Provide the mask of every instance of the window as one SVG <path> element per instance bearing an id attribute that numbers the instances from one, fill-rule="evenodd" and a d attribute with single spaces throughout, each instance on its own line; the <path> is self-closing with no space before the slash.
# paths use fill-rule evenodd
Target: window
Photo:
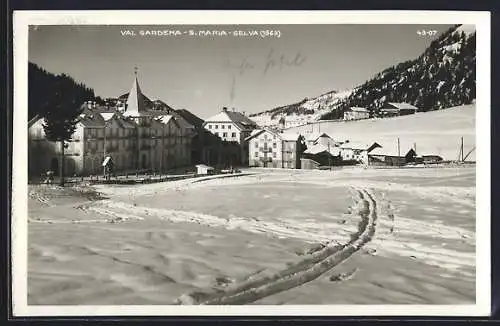
<path id="1" fill-rule="evenodd" d="M 219 136 L 219 133 L 217 132 L 214 133 L 216 134 L 214 135 Z"/>
<path id="2" fill-rule="evenodd" d="M 208 125 L 208 128 L 211 129 L 212 129 L 212 125 Z"/>
<path id="3" fill-rule="evenodd" d="M 231 134 L 234 139 L 236 137 L 236 133 L 234 132 Z"/>
<path id="4" fill-rule="evenodd" d="M 273 154 L 273 158 L 276 158 L 276 154 L 277 155 L 275 151 Z"/>
<path id="5" fill-rule="evenodd" d="M 231 125 L 228 125 L 228 129 L 231 129 Z"/>
<path id="6" fill-rule="evenodd" d="M 255 152 L 255 155 L 253 156 L 258 157 L 258 152 Z"/>
<path id="7" fill-rule="evenodd" d="M 277 146 L 277 144 L 275 143 L 273 143 L 273 148 L 276 148 Z"/>
<path id="8" fill-rule="evenodd" d="M 264 138 L 266 141 L 268 137 L 267 138 L 267 134 L 266 135 L 265 133 Z"/>
<path id="9" fill-rule="evenodd" d="M 221 129 L 225 129 L 225 125 L 221 125 Z"/>
<path id="10" fill-rule="evenodd" d="M 215 129 L 218 129 L 218 125 L 215 125 Z"/>
<path id="11" fill-rule="evenodd" d="M 227 133 L 225 131 L 223 134 L 223 137 L 227 137 Z"/>
<path id="12" fill-rule="evenodd" d="M 258 148 L 258 142 L 255 142 L 255 146 L 253 147 Z"/>

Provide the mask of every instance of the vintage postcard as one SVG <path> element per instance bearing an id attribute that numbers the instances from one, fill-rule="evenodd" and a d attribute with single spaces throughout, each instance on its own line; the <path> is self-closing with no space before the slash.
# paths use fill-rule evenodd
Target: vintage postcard
<path id="1" fill-rule="evenodd" d="M 14 13 L 14 111 L 12 244 L 14 316 L 286 315 L 291 316 L 377 315 L 484 316 L 490 313 L 490 18 L 489 12 L 349 11 L 243 11 L 18 11 Z"/>

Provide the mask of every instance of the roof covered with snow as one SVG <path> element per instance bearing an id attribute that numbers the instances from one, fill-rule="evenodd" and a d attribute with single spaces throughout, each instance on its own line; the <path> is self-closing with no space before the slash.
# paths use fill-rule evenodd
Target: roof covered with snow
<path id="1" fill-rule="evenodd" d="M 306 135 L 305 137 L 307 141 L 313 141 L 313 142 L 317 140 L 318 138 L 322 137 L 326 137 L 331 139 L 331 138 L 327 133 L 323 132 L 314 132 Z"/>
<path id="2" fill-rule="evenodd" d="M 411 151 L 414 149 L 410 148 L 400 149 L 400 153 L 398 155 L 398 150 L 396 146 L 391 146 L 389 147 L 379 147 L 374 149 L 369 153 L 370 155 L 387 156 L 396 157 L 401 156 L 401 157 L 405 156 Z"/>
<path id="3" fill-rule="evenodd" d="M 239 129 L 250 129 L 257 124 L 252 120 L 240 112 L 232 111 L 225 109 L 217 114 L 205 120 L 205 124 L 207 122 L 231 122 L 235 124 Z"/>
<path id="4" fill-rule="evenodd" d="M 38 115 L 39 114 L 35 115 L 32 119 L 28 121 L 28 128 L 29 128 L 34 124 L 41 119 L 43 119 Z"/>
<path id="5" fill-rule="evenodd" d="M 205 164 L 197 164 L 199 165 L 194 165 L 198 168 L 203 168 L 210 169 L 214 169 L 214 168 Z"/>
<path id="6" fill-rule="evenodd" d="M 264 132 L 268 132 L 273 135 L 277 136 L 279 138 L 284 141 L 297 141 L 301 135 L 300 133 L 286 132 L 288 133 L 281 133 L 271 129 L 267 128 L 262 128 L 264 129 L 256 129 L 251 132 L 251 135 L 244 139 L 247 141 L 263 133 Z"/>
<path id="7" fill-rule="evenodd" d="M 408 103 L 404 103 L 388 102 L 387 104 L 392 107 L 398 110 L 404 110 L 402 109 L 409 110 L 413 110 L 417 111 L 418 109 L 418 108 Z"/>
<path id="8" fill-rule="evenodd" d="M 301 135 L 298 133 L 278 133 L 278 137 L 285 141 L 297 141 Z"/>
<path id="9" fill-rule="evenodd" d="M 378 143 L 374 142 L 372 143 L 352 142 L 345 142 L 347 143 L 343 143 L 340 147 L 342 149 L 348 149 L 365 150 L 369 150 L 377 147 L 381 147 Z"/>
<path id="10" fill-rule="evenodd" d="M 330 149 L 329 147 L 322 144 L 317 144 L 308 148 L 303 152 L 306 154 L 311 154 L 315 155 L 320 153 L 327 152 L 331 154 L 333 156 L 337 156 L 340 154 L 340 150 L 338 147 L 334 147 L 330 146 Z"/>
<path id="11" fill-rule="evenodd" d="M 369 110 L 365 108 L 361 107 L 351 107 L 349 110 L 353 112 L 365 113 L 369 113 Z"/>
<path id="12" fill-rule="evenodd" d="M 155 120 L 160 122 L 164 124 L 168 124 L 171 120 L 175 121 L 175 120 L 172 115 L 165 114 L 163 115 L 159 115 L 155 117 Z"/>
<path id="13" fill-rule="evenodd" d="M 103 118 L 105 121 L 109 121 L 115 114 L 114 112 L 102 112 L 104 113 L 100 113 L 100 114 Z"/>
<path id="14" fill-rule="evenodd" d="M 78 121 L 80 123 L 85 127 L 90 128 L 103 128 L 105 125 L 105 121 L 101 114 L 97 113 L 95 114 L 89 114 L 81 115 Z"/>

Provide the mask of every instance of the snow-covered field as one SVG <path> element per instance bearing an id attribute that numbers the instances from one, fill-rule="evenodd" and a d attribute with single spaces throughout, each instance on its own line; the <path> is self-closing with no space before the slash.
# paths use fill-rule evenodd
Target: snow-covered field
<path id="1" fill-rule="evenodd" d="M 132 186 L 95 186 L 105 199 L 93 197 L 91 188 L 75 190 L 44 186 L 30 186 L 29 218 L 28 303 L 49 305 L 164 304 L 447 304 L 475 303 L 475 167 L 376 170 L 353 168 L 336 171 L 248 170 L 254 174 L 222 179 L 211 178 Z"/>
<path id="2" fill-rule="evenodd" d="M 377 142 L 392 152 L 397 151 L 397 138 L 400 137 L 401 152 L 405 152 L 416 145 L 417 155 L 428 154 L 440 155 L 446 160 L 457 160 L 462 136 L 464 140 L 464 157 L 475 145 L 476 125 L 476 109 L 474 104 L 435 111 L 418 113 L 405 116 L 380 119 L 370 119 L 355 121 L 333 122 L 317 122 L 304 126 L 287 129 L 287 132 L 299 132 L 305 134 L 312 132 L 326 132 L 336 140 L 343 141 L 347 140 L 366 143 Z M 466 160 L 476 161 L 474 150 Z"/>

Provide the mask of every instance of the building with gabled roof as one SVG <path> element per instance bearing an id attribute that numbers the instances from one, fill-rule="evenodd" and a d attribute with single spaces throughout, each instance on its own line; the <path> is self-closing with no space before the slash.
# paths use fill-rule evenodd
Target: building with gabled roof
<path id="1" fill-rule="evenodd" d="M 252 132 L 250 136 L 245 139 L 249 145 L 249 166 L 260 167 L 289 168 L 296 169 L 300 168 L 300 156 L 305 148 L 304 138 L 301 134 L 295 133 L 283 133 L 267 128 Z"/>
<path id="2" fill-rule="evenodd" d="M 368 143 L 346 141 L 340 146 L 340 150 L 341 156 L 343 161 L 350 162 L 356 162 L 366 164 L 368 164 L 368 154 L 376 148 L 377 148 L 382 146 L 376 142 Z"/>
<path id="3" fill-rule="evenodd" d="M 257 124 L 252 120 L 248 117 L 242 113 L 235 111 L 231 111 L 227 108 L 223 108 L 221 112 L 205 120 L 205 125 L 208 126 L 219 124 L 224 125 L 234 125 L 238 130 L 242 131 L 250 131 L 256 128 Z M 208 129 L 212 129 L 209 126 Z"/>
<path id="4" fill-rule="evenodd" d="M 385 146 L 376 148 L 368 154 L 369 160 L 369 165 L 403 165 L 407 163 L 414 162 L 417 155 L 414 149 L 412 148 L 405 150 L 399 150 L 393 146 Z"/>
<path id="5" fill-rule="evenodd" d="M 203 127 L 210 132 L 221 139 L 223 141 L 238 144 L 240 148 L 240 154 L 238 159 L 241 164 L 248 164 L 248 145 L 245 139 L 251 135 L 252 131 L 257 128 L 257 124 L 242 113 L 228 110 L 227 108 L 223 108 L 223 110 L 217 114 L 205 120 Z"/>
<path id="6" fill-rule="evenodd" d="M 408 103 L 406 103 L 388 102 L 384 104 L 380 110 L 380 113 L 383 117 L 400 116 L 418 113 L 418 108 Z"/>
<path id="7" fill-rule="evenodd" d="M 326 146 L 335 147 L 339 146 L 340 144 L 339 142 L 335 141 L 334 140 L 328 133 L 324 132 L 312 132 L 304 135 L 305 137 L 306 144 L 308 148 L 314 145 L 318 144 L 322 144 Z"/>
<path id="8" fill-rule="evenodd" d="M 368 119 L 370 116 L 370 112 L 368 109 L 360 107 L 351 107 L 344 112 L 343 120 L 348 120 L 346 121 L 353 120 Z"/>
<path id="9" fill-rule="evenodd" d="M 88 101 L 82 104 L 75 131 L 65 151 L 65 170 L 68 175 L 102 174 L 101 164 L 106 157 L 111 157 L 116 171 L 137 171 L 142 170 L 164 172 L 168 169 L 191 165 L 191 142 L 196 133 L 195 128 L 173 109 L 159 100 L 153 101 L 143 94 L 136 75 L 130 91 L 115 100 L 107 99 L 106 105 L 100 105 L 92 101 Z M 59 145 L 47 140 L 43 128 L 43 119 L 37 116 L 28 122 L 29 138 L 29 159 L 30 175 L 40 175 L 50 169 L 58 174 L 60 161 Z M 114 103 L 121 106 L 111 107 L 108 103 Z"/>

